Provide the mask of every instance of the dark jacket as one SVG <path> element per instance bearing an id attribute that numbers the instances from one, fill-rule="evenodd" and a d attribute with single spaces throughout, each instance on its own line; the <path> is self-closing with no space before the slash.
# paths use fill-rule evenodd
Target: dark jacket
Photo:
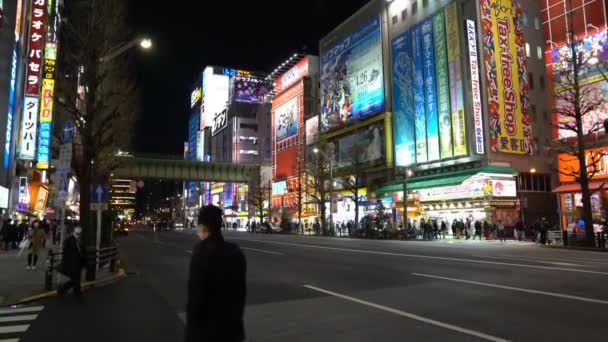
<path id="1" fill-rule="evenodd" d="M 79 275 L 83 266 L 83 259 L 82 246 L 78 240 L 72 235 L 65 240 L 63 247 L 62 264 L 61 262 L 60 272 L 67 276 L 71 278 L 75 278 L 80 279 Z"/>
<path id="2" fill-rule="evenodd" d="M 246 262 L 243 254 L 237 245 L 224 241 L 220 234 L 199 242 L 194 247 L 190 265 L 190 274 L 188 284 L 188 291 L 186 337 L 187 342 L 215 341 L 220 342 L 230 342 L 243 341 L 245 336 L 243 318 L 246 293 Z"/>

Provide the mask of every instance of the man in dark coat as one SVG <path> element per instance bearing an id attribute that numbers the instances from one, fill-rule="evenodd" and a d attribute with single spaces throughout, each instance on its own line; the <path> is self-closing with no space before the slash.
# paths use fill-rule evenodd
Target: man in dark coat
<path id="1" fill-rule="evenodd" d="M 67 238 L 64 242 L 63 248 L 62 261 L 59 271 L 70 279 L 65 283 L 59 287 L 58 292 L 60 294 L 66 293 L 70 288 L 74 287 L 74 294 L 79 295 L 81 294 L 81 271 L 84 263 L 81 243 L 80 238 L 83 229 L 79 227 L 75 227 L 72 235 Z"/>
<path id="2" fill-rule="evenodd" d="M 236 244 L 226 242 L 221 234 L 222 210 L 215 206 L 209 205 L 200 209 L 198 221 L 198 235 L 201 241 L 196 244 L 193 250 L 190 266 L 190 275 L 188 283 L 188 294 L 186 328 L 186 342 L 193 342 L 210 341 L 225 342 L 243 341 L 245 336 L 243 319 L 246 291 L 246 263 L 244 255 Z"/>

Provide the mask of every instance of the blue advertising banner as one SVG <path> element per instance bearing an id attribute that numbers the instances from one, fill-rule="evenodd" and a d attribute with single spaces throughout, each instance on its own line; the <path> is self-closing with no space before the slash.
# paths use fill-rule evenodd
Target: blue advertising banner
<path id="1" fill-rule="evenodd" d="M 379 112 L 384 109 L 384 90 L 381 29 L 381 21 L 379 16 L 374 16 L 373 18 L 348 35 L 339 40 L 328 49 L 321 52 L 321 129 L 325 131 L 341 127 L 355 121 Z"/>
<path id="2" fill-rule="evenodd" d="M 197 133 L 200 127 L 200 110 L 194 110 L 191 115 L 189 119 L 189 127 L 188 134 L 189 132 L 188 139 L 189 147 L 187 155 L 187 160 L 195 160 L 197 155 Z"/>
<path id="3" fill-rule="evenodd" d="M 395 147 L 395 161 L 397 166 L 406 166 L 414 164 L 416 159 L 414 125 L 415 121 L 413 96 L 411 46 L 411 33 L 407 31 L 393 39 L 392 44 L 392 67 L 393 97 L 394 119 L 393 124 Z"/>
<path id="4" fill-rule="evenodd" d="M 424 84 L 425 101 L 427 132 L 427 141 L 428 161 L 432 161 L 439 160 L 440 156 L 439 149 L 439 136 L 438 123 L 437 100 L 435 68 L 435 61 L 433 35 L 433 26 L 432 17 L 421 23 L 422 45 L 423 64 Z"/>
<path id="5" fill-rule="evenodd" d="M 425 106 L 425 97 L 423 65 L 422 44 L 422 38 L 421 27 L 417 26 L 412 31 L 413 72 L 414 102 L 415 109 L 416 155 L 416 161 L 419 163 L 428 161 L 427 152 L 427 137 Z"/>
<path id="6" fill-rule="evenodd" d="M 48 168 L 50 156 L 50 151 L 51 137 L 52 127 L 51 122 L 40 122 L 39 129 L 38 141 L 37 160 L 38 164 L 42 165 L 46 165 L 46 168 Z"/>
<path id="7" fill-rule="evenodd" d="M 16 77 L 17 73 L 18 61 L 18 49 L 19 47 L 17 42 L 15 42 L 13 47 L 11 64 L 11 68 L 9 90 L 8 102 L 7 119 L 6 118 L 7 123 L 5 137 L 4 152 L 4 156 L 3 165 L 5 169 L 9 168 L 11 157 L 11 150 L 13 119 L 14 110 L 15 94 Z"/>

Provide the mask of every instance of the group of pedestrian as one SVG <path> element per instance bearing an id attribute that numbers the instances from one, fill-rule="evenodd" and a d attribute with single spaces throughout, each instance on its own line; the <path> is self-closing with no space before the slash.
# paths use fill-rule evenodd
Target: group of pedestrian
<path id="1" fill-rule="evenodd" d="M 5 251 L 17 249 L 19 247 L 19 243 L 26 237 L 29 227 L 27 221 L 23 220 L 18 224 L 16 220 L 10 219 L 0 220 L 0 242 L 2 242 L 1 246 Z"/>

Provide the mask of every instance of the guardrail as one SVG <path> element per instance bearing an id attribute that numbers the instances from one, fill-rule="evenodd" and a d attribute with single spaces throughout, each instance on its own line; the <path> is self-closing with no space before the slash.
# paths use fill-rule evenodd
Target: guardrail
<path id="1" fill-rule="evenodd" d="M 117 271 L 117 262 L 119 258 L 118 244 L 98 249 L 94 248 L 87 249 L 85 256 L 86 261 L 84 266 L 86 269 L 86 280 L 95 280 L 97 271 L 107 265 L 109 265 L 109 270 L 112 274 Z M 53 289 L 53 273 L 59 269 L 61 262 L 62 253 L 49 250 L 47 260 L 47 268 L 45 272 L 45 289 L 49 291 Z"/>
<path id="2" fill-rule="evenodd" d="M 566 246 L 573 246 L 588 247 L 586 237 L 584 233 L 577 233 L 561 231 L 547 231 L 547 239 L 549 244 L 560 244 Z M 594 247 L 600 249 L 606 249 L 606 242 L 608 239 L 608 232 L 598 232 L 594 234 Z"/>

